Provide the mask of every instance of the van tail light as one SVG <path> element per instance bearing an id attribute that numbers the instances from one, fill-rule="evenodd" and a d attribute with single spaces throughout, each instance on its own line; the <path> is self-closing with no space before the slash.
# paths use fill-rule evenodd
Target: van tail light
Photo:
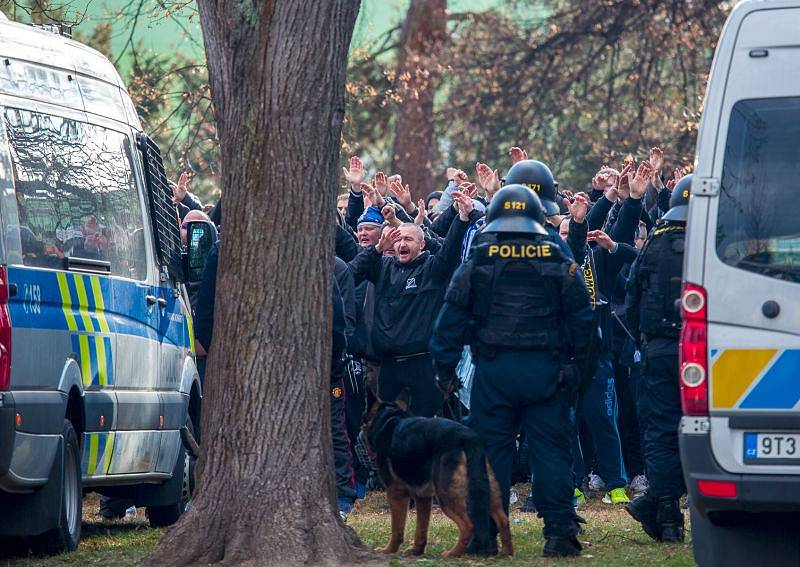
<path id="1" fill-rule="evenodd" d="M 0 391 L 10 389 L 11 353 L 12 353 L 11 342 L 11 322 L 8 304 L 9 298 L 9 285 L 7 277 L 7 271 L 5 267 L 0 267 Z"/>
<path id="2" fill-rule="evenodd" d="M 697 485 L 699 492 L 704 496 L 718 498 L 729 498 L 736 499 L 738 492 L 736 483 L 731 481 L 722 481 L 698 480 Z"/>
<path id="3" fill-rule="evenodd" d="M 681 295 L 681 308 L 683 323 L 680 340 L 679 360 L 681 399 L 683 414 L 689 416 L 707 416 L 709 412 L 708 381 L 707 304 L 707 292 L 702 286 L 684 282 Z"/>

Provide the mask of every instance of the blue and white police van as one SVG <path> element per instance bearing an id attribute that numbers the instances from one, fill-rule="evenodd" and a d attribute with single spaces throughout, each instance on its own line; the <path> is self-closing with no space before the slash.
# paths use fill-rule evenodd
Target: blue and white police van
<path id="1" fill-rule="evenodd" d="M 682 300 L 684 322 L 681 339 L 681 385 L 684 414 L 679 436 L 683 469 L 691 505 L 691 525 L 695 559 L 701 567 L 749 565 L 800 566 L 800 328 L 800 99 L 800 1 L 796 0 L 741 1 L 730 14 L 716 50 L 701 121 L 688 217 Z"/>
<path id="2" fill-rule="evenodd" d="M 199 434 L 201 387 L 195 362 L 192 323 L 185 288 L 179 227 L 158 148 L 144 133 L 128 93 L 113 65 L 101 54 L 60 34 L 11 22 L 0 16 L 0 538 L 24 537 L 32 548 L 52 552 L 75 549 L 80 539 L 83 495 L 90 490 L 146 507 L 151 525 L 163 526 L 175 522 L 187 506 L 193 483 L 193 460 Z"/>

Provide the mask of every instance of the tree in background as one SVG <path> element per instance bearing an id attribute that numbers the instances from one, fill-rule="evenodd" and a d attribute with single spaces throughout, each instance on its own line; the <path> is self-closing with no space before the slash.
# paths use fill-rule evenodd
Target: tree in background
<path id="1" fill-rule="evenodd" d="M 435 150 L 434 125 L 434 100 L 440 68 L 439 58 L 447 37 L 447 0 L 411 0 L 398 47 L 398 62 L 395 80 L 395 89 L 397 97 L 397 117 L 395 131 L 392 171 L 401 174 L 405 183 L 410 184 L 413 200 L 423 199 L 434 189 L 434 168 L 433 163 Z"/>
<path id="2" fill-rule="evenodd" d="M 435 71 L 440 71 L 434 108 L 435 139 L 441 151 L 434 152 L 434 175 L 453 164 L 469 171 L 480 159 L 503 169 L 511 163 L 498 161 L 513 144 L 527 147 L 529 155 L 550 163 L 562 184 L 583 188 L 601 163 L 616 163 L 630 151 L 644 159 L 651 145 L 662 144 L 669 164 L 680 165 L 692 162 L 699 116 L 712 54 L 731 3 L 707 0 L 581 0 L 509 0 L 485 11 L 449 14 L 449 37 Z M 400 45 L 396 28 L 379 41 L 373 53 L 363 49 L 350 67 L 349 116 L 345 139 L 351 149 L 383 159 L 400 99 L 395 81 Z M 417 164 L 427 163 L 425 155 L 418 155 Z"/>
<path id="3" fill-rule="evenodd" d="M 265 565 L 352 564 L 365 553 L 339 517 L 335 498 L 329 400 L 331 361 L 331 330 L 333 247 L 319 244 L 333 241 L 334 186 L 337 180 L 348 48 L 360 0 L 302 0 L 243 3 L 233 0 L 198 0 L 220 147 L 221 184 L 225 195 L 225 231 L 221 242 L 213 339 L 207 369 L 201 430 L 206 431 L 198 464 L 198 487 L 191 509 L 166 534 L 149 559 L 149 564 L 174 566 L 212 563 Z"/>

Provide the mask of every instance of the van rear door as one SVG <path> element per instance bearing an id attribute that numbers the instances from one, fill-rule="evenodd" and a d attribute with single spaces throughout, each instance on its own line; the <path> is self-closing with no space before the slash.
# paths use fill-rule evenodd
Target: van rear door
<path id="1" fill-rule="evenodd" d="M 800 473 L 800 263 L 800 61 L 797 31 L 800 27 L 800 8 L 756 10 L 743 18 L 736 37 L 721 107 L 707 112 L 719 112 L 712 178 L 719 181 L 717 196 L 709 199 L 703 284 L 708 295 L 709 398 L 712 448 L 717 462 L 728 472 L 777 474 Z"/>

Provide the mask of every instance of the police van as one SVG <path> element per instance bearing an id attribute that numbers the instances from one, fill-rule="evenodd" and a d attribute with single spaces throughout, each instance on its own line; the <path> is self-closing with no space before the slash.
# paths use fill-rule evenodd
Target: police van
<path id="1" fill-rule="evenodd" d="M 691 506 L 692 535 L 695 558 L 700 565 L 800 565 L 800 363 L 800 1 L 743 1 L 732 10 L 717 46 L 700 127 L 688 219 L 682 298 L 684 325 L 681 338 L 681 384 L 684 415 L 680 428 L 680 449 Z"/>
<path id="2" fill-rule="evenodd" d="M 158 147 L 144 133 L 128 93 L 113 65 L 101 54 L 60 34 L 10 22 L 0 16 L 0 537 L 25 537 L 32 549 L 53 552 L 75 549 L 80 539 L 83 493 L 93 491 L 146 507 L 151 525 L 173 524 L 186 508 L 192 487 L 202 392 L 195 362 L 192 323 L 186 297 L 180 231 Z"/>

